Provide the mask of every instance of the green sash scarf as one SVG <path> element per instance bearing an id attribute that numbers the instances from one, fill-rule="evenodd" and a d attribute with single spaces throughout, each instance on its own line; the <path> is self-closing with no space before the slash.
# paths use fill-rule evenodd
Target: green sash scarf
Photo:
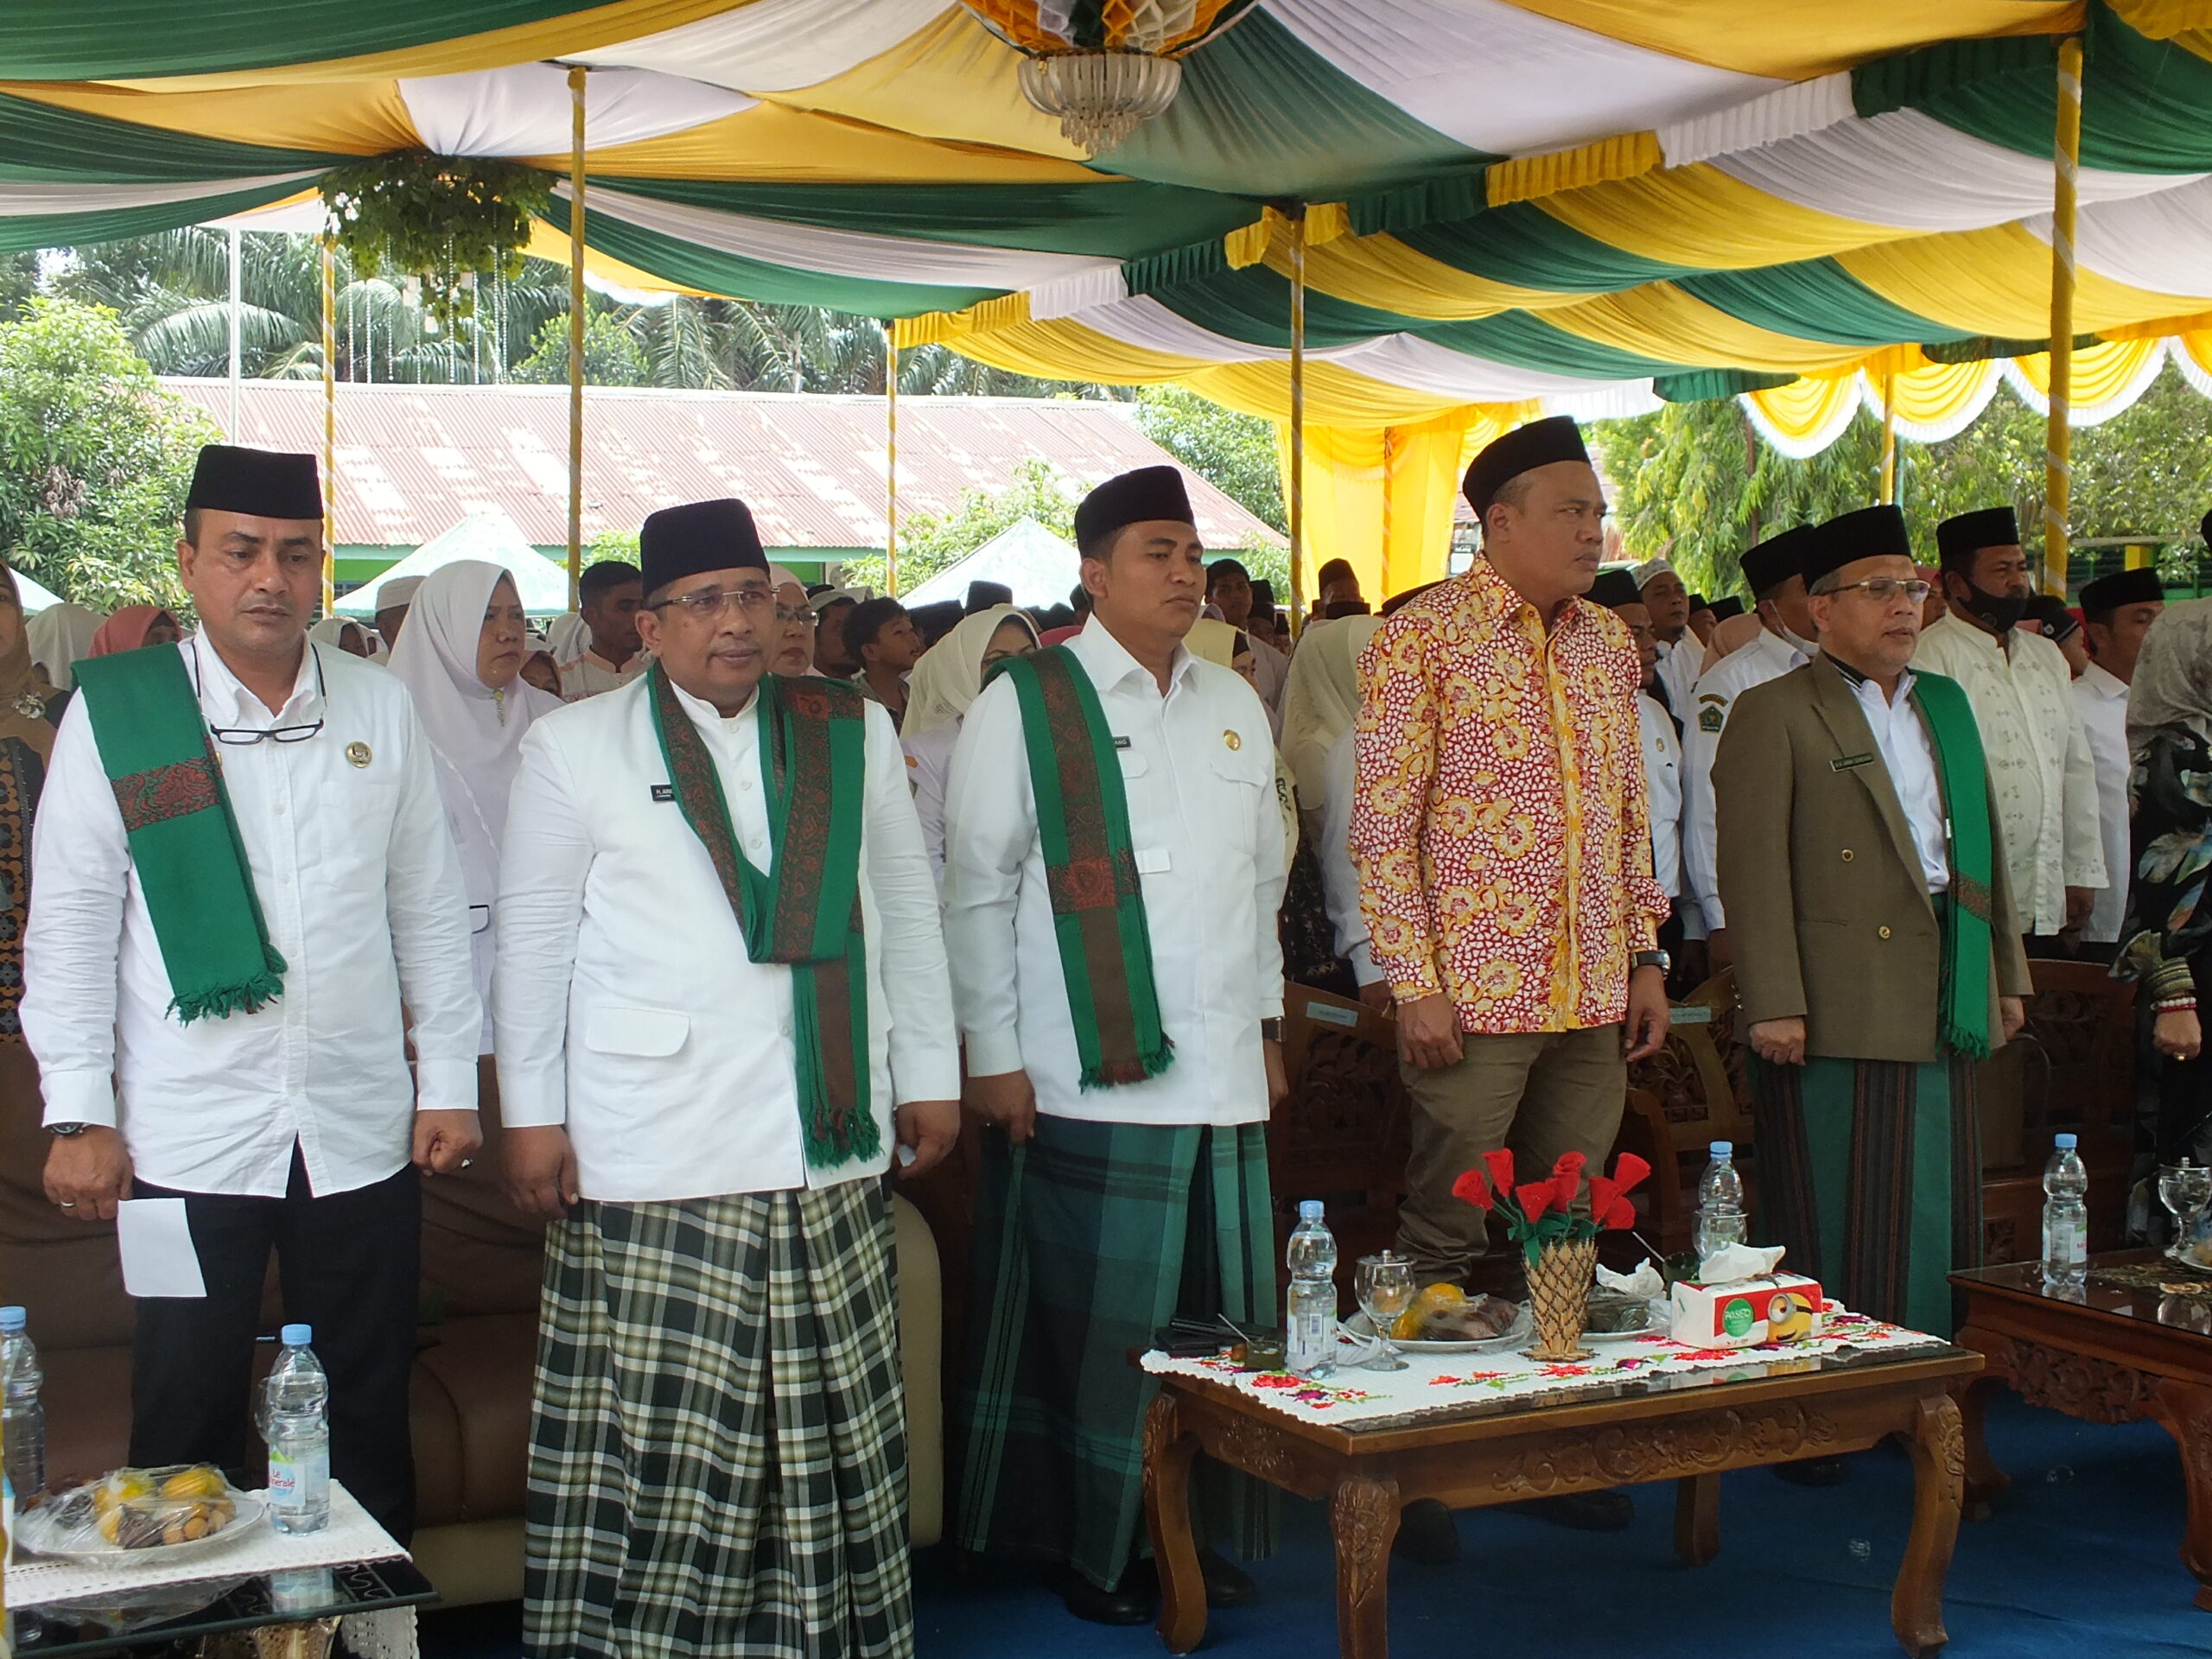
<path id="1" fill-rule="evenodd" d="M 1993 941 L 1992 884 L 1993 854 L 1985 758 L 1975 717 L 1962 687 L 1948 677 L 1931 673 L 1916 673 L 1910 695 L 1929 729 L 1948 821 L 1951 859 L 1950 902 L 1937 905 L 1942 931 L 1939 1038 L 1953 1052 L 1970 1059 L 1984 1058 L 1991 1052 L 1989 1020 Z"/>
<path id="2" fill-rule="evenodd" d="M 1135 863 L 1120 760 L 1094 688 L 1077 658 L 1062 647 L 998 664 L 993 673 L 1013 678 L 1018 694 L 1043 859 L 1084 1090 L 1137 1083 L 1162 1073 L 1173 1061 L 1173 1047 L 1162 1029 L 1146 914 Z"/>
<path id="3" fill-rule="evenodd" d="M 712 861 L 753 962 L 791 964 L 798 1093 L 805 1157 L 810 1167 L 825 1168 L 877 1154 L 883 1143 L 871 1100 L 865 948 L 859 893 L 859 861 L 865 787 L 863 702 L 857 690 L 835 680 L 762 678 L 754 703 L 764 796 L 769 808 L 771 867 L 764 874 L 746 858 L 735 837 L 715 760 L 658 661 L 649 670 L 648 703 L 678 805 Z"/>
<path id="4" fill-rule="evenodd" d="M 281 995 L 286 963 L 271 944 L 217 756 L 192 682 L 178 651 L 158 647 L 86 659 L 77 664 L 77 690 L 86 705 L 100 757 L 119 805 L 130 852 L 173 992 L 170 1008 L 185 1025 L 201 1016 L 256 1011 Z"/>

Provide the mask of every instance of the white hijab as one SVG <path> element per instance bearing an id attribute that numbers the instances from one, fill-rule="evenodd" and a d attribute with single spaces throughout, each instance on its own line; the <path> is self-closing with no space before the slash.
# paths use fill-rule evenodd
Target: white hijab
<path id="1" fill-rule="evenodd" d="M 73 664 L 89 655 L 92 637 L 106 617 L 102 613 L 71 601 L 63 601 L 33 614 L 25 626 L 34 663 L 45 673 L 48 682 L 58 690 L 67 691 L 73 686 Z"/>
<path id="2" fill-rule="evenodd" d="M 958 723 L 980 692 L 984 656 L 998 627 L 1011 620 L 1026 627 L 1034 643 L 1037 634 L 1033 621 L 1023 612 L 1010 605 L 998 605 L 964 618 L 920 658 L 910 679 L 908 702 L 900 729 L 901 738 L 911 740 L 938 726 Z"/>
<path id="3" fill-rule="evenodd" d="M 545 629 L 547 645 L 559 668 L 564 669 L 581 658 L 589 648 L 590 634 L 588 627 L 578 613 L 571 612 L 553 618 Z"/>
<path id="4" fill-rule="evenodd" d="M 1338 739 L 1352 728 L 1360 710 L 1357 659 L 1381 626 L 1381 618 L 1357 615 L 1309 624 L 1301 648 L 1292 657 L 1283 701 L 1282 753 L 1293 773 L 1302 811 L 1319 811 L 1325 801 L 1328 757 Z"/>
<path id="5" fill-rule="evenodd" d="M 521 739 L 534 719 L 561 707 L 559 700 L 518 679 L 499 695 L 478 679 L 477 663 L 485 614 L 497 585 L 509 574 L 497 563 L 460 560 L 433 571 L 413 598 L 406 626 L 391 655 L 389 669 L 407 685 L 434 752 L 442 798 L 456 836 L 471 904 L 487 905 L 496 892 L 498 856 Z"/>

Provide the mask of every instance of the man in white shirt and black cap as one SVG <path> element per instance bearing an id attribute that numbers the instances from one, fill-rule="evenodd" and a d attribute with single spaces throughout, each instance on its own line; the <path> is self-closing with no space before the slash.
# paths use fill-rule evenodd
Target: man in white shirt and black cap
<path id="1" fill-rule="evenodd" d="M 1122 475 L 1090 492 L 1074 518 L 1091 620 L 1067 644 L 1006 662 L 968 711 L 952 763 L 946 806 L 945 929 L 973 1109 L 988 1122 L 978 1209 L 959 1543 L 1042 1560 L 1072 1613 L 1099 1623 L 1136 1623 L 1149 1618 L 1146 1567 L 1132 1562 L 1138 1530 L 1141 1427 L 1153 1389 L 1126 1356 L 1151 1344 L 1163 1312 L 1274 1325 L 1278 1304 L 1264 1122 L 1285 1090 L 1280 1041 L 1283 977 L 1276 920 L 1287 864 L 1268 718 L 1252 687 L 1232 671 L 1196 659 L 1183 645 L 1205 602 L 1204 552 L 1181 474 L 1164 465 Z M 1266 1494 L 1240 1480 L 1225 1494 L 1239 1550 L 1249 1558 L 1272 1547 Z M 1216 1605 L 1249 1598 L 1250 1580 L 1211 1550 L 1200 1557 Z"/>
<path id="2" fill-rule="evenodd" d="M 654 660 L 642 679 L 545 717 L 525 734 L 503 844 L 493 997 L 509 1191 L 520 1207 L 550 1218 L 526 1507 L 524 1650 L 538 1659 L 911 1654 L 905 1432 L 887 1170 L 903 1145 L 917 1173 L 939 1160 L 957 1135 L 957 1056 L 934 885 L 890 720 L 849 683 L 767 671 L 780 631 L 770 567 L 745 504 L 725 499 L 657 512 L 641 528 L 642 642 Z"/>
<path id="3" fill-rule="evenodd" d="M 2132 869 L 2129 782 L 2132 766 L 2126 725 L 2129 690 L 2145 636 L 2164 607 L 2164 587 L 2154 568 L 2119 571 L 2083 586 L 2079 599 L 2092 661 L 2071 687 L 2094 766 L 2107 885 L 2097 893 L 2082 935 L 2086 955 L 2108 960 L 2117 943 L 2127 906 Z"/>
<path id="4" fill-rule="evenodd" d="M 213 1461 L 242 1475 L 252 1466 L 249 1387 L 268 1257 L 279 1255 L 286 1321 L 307 1324 L 331 1381 L 331 1472 L 397 1538 L 411 1531 L 415 1496 L 407 1403 L 419 1294 L 420 1175 L 457 1169 L 480 1143 L 474 1072 L 480 1021 L 465 893 L 427 741 L 404 685 L 348 654 L 308 640 L 324 560 L 315 459 L 215 445 L 202 450 L 187 504 L 178 569 L 201 621 L 194 638 L 80 664 L 79 692 L 58 734 L 37 820 L 22 1023 L 41 1066 L 48 1128 L 48 1194 L 77 1217 L 108 1219 L 128 1198 L 181 1198 L 207 1292 L 204 1300 L 141 1300 L 134 1352 L 132 1464 Z"/>
<path id="5" fill-rule="evenodd" d="M 1800 562 L 1815 533 L 1811 526 L 1783 531 L 1744 552 L 1739 562 L 1763 627 L 1756 638 L 1719 660 L 1697 678 L 1688 706 L 1684 709 L 1684 872 L 1687 883 L 1702 907 L 1710 969 L 1716 973 L 1732 963 L 1723 904 L 1719 894 L 1712 767 L 1730 711 L 1744 690 L 1775 679 L 1810 660 L 1817 648 Z"/>
<path id="6" fill-rule="evenodd" d="M 378 588 L 375 623 L 380 641 L 379 649 L 368 659 L 380 665 L 387 665 L 416 592 L 420 589 L 424 578 L 409 575 L 387 578 Z"/>
<path id="7" fill-rule="evenodd" d="M 1664 690 L 1663 700 L 1678 718 L 1688 705 L 1703 661 L 1703 645 L 1689 629 L 1690 594 L 1685 583 L 1664 553 L 1634 567 L 1630 572 L 1650 616 L 1652 628 L 1660 646 L 1659 677 Z"/>

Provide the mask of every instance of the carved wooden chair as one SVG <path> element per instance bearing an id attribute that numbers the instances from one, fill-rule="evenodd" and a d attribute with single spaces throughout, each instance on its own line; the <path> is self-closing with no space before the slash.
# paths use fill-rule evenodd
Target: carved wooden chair
<path id="1" fill-rule="evenodd" d="M 1410 1144 L 1407 1099 L 1399 1075 L 1395 1019 L 1347 997 L 1298 983 L 1286 985 L 1284 1049 L 1289 1096 L 1270 1122 L 1268 1138 L 1269 1179 L 1274 1198 L 1279 1245 L 1286 1243 L 1300 1198 L 1319 1198 L 1326 1204 L 1347 1285 L 1350 1262 L 1388 1246 L 1395 1235 L 1397 1204 L 1403 1192 Z"/>

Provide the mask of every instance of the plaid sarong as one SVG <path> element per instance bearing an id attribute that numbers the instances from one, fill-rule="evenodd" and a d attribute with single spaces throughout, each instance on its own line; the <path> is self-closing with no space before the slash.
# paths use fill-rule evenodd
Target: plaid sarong
<path id="1" fill-rule="evenodd" d="M 975 1217 L 976 1291 L 960 1407 L 964 1444 L 957 1505 L 957 1540 L 963 1548 L 1065 1562 L 1103 1588 L 1118 1583 L 1141 1530 L 1142 1421 L 1158 1388 L 1128 1360 L 1177 1314 L 1280 1325 L 1264 1125 L 1218 1128 L 1095 1122 L 1039 1115 L 1033 1137 L 1020 1148 L 988 1135 Z M 1254 1482 L 1202 1462 L 1193 1491 L 1201 1532 L 1224 1538 L 1249 1560 L 1271 1553 L 1274 1496 Z"/>
<path id="2" fill-rule="evenodd" d="M 1814 1058 L 1800 1067 L 1751 1060 L 1762 1243 L 1786 1246 L 1785 1262 L 1818 1278 L 1826 1292 L 1855 1311 L 1937 1335 L 1948 1335 L 1954 1324 L 1949 1272 L 1980 1266 L 1983 1254 L 1980 1141 L 1973 1061 L 1948 1057 L 1926 1064 Z"/>
<path id="3" fill-rule="evenodd" d="M 861 1180 L 825 1188 L 639 1205 L 587 1203 L 549 1230 L 526 1504 L 524 1652 L 541 1659 L 683 1659 L 710 1654 L 758 1659 L 901 1659 L 913 1652 L 906 1503 L 906 1461 L 892 1220 L 881 1184 Z"/>

